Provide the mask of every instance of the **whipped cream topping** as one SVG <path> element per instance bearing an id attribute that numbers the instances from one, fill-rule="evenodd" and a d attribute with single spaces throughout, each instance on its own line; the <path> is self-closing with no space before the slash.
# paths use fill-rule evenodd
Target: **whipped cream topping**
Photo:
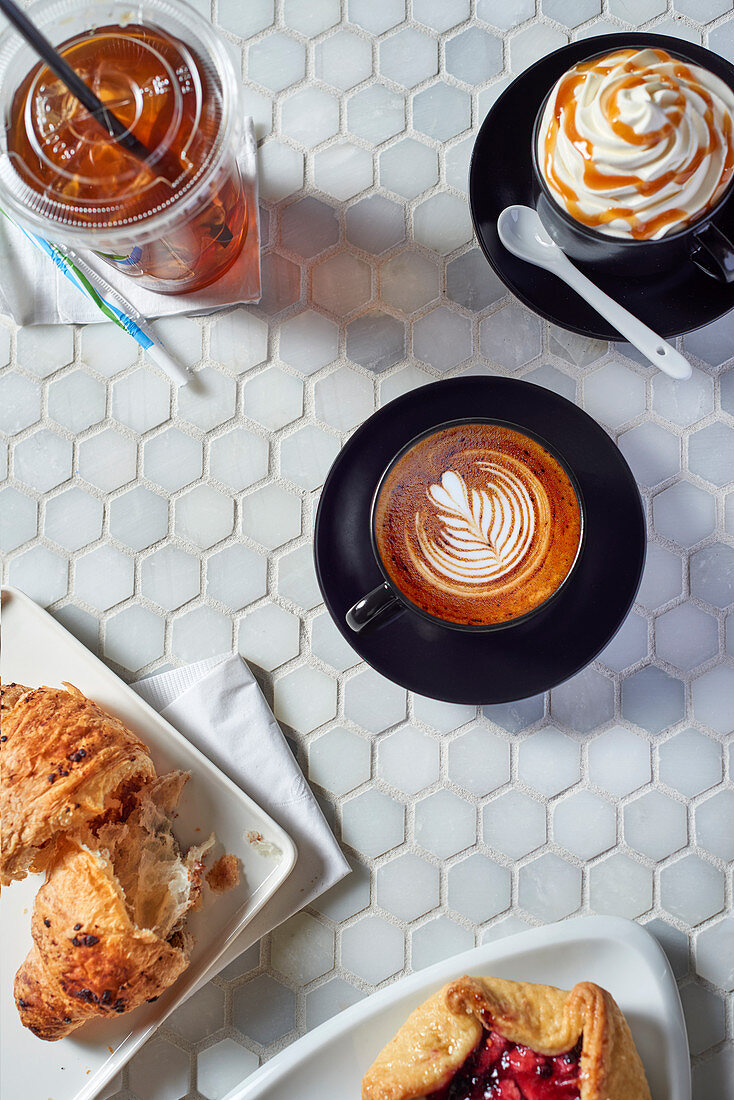
<path id="1" fill-rule="evenodd" d="M 449 470 L 442 475 L 440 484 L 432 484 L 428 490 L 429 515 L 417 514 L 415 518 L 416 538 L 424 558 L 415 560 L 417 567 L 435 583 L 482 585 L 497 581 L 519 565 L 534 545 L 539 497 L 548 508 L 546 495 L 541 483 L 526 471 L 525 481 L 510 469 L 491 462 L 479 462 L 477 468 L 482 471 L 483 487 L 470 489 L 459 473 Z"/>
<path id="2" fill-rule="evenodd" d="M 550 94 L 539 130 L 537 156 L 545 179 L 556 201 L 578 221 L 611 236 L 654 240 L 687 224 L 719 199 L 734 174 L 734 91 L 711 71 L 672 57 L 661 49 L 625 49 L 578 64 L 561 77 Z"/>

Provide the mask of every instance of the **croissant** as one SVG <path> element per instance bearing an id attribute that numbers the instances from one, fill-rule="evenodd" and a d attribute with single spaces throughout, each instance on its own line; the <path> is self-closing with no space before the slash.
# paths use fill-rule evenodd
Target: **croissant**
<path id="1" fill-rule="evenodd" d="M 107 822 L 82 836 L 61 836 L 47 868 L 46 879 L 36 897 L 32 920 L 33 945 L 15 977 L 15 997 L 22 1023 L 41 1039 L 58 1041 L 91 1019 L 127 1012 L 159 996 L 186 969 L 193 940 L 181 929 L 187 914 L 199 901 L 204 854 L 214 842 L 213 837 L 183 856 L 170 829 L 170 817 L 189 774 L 174 771 L 149 784 L 134 796 L 134 804 L 125 821 Z"/>
<path id="2" fill-rule="evenodd" d="M 129 795 L 156 774 L 147 746 L 120 721 L 107 714 L 70 684 L 66 690 L 44 687 L 32 689 L 16 684 L 2 686 L 0 751 L 0 884 L 6 885 L 46 866 L 57 836 L 80 829 L 100 815 L 121 813 Z"/>
<path id="3" fill-rule="evenodd" d="M 420 1097 L 454 1100 L 481 1094 L 507 1100 L 651 1100 L 644 1069 L 625 1018 L 610 994 L 591 982 L 580 982 L 569 992 L 548 986 L 483 977 L 463 977 L 443 988 L 415 1010 L 371 1066 L 362 1081 L 362 1100 L 415 1100 Z"/>

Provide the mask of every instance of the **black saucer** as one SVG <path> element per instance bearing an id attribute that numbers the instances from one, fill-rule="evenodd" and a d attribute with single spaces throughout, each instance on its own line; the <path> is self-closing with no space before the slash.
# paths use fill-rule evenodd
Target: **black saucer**
<path id="1" fill-rule="evenodd" d="M 646 534 L 642 505 L 632 473 L 612 440 L 591 417 L 567 400 L 539 386 L 511 379 L 478 377 L 449 380 L 427 385 L 396 399 L 371 416 L 349 440 L 336 459 L 324 485 L 316 518 L 314 547 L 317 575 L 325 603 L 340 631 L 359 655 L 384 676 L 415 692 L 448 702 L 488 704 L 521 699 L 550 689 L 587 665 L 613 637 L 633 603 L 644 565 Z M 585 506 L 586 539 L 571 580 L 548 607 L 526 622 L 496 632 L 466 633 L 428 622 L 406 610 L 377 621 L 357 635 L 347 627 L 344 616 L 351 605 L 383 580 L 370 547 L 370 504 L 380 476 L 392 457 L 413 437 L 438 424 L 473 415 L 510 421 L 536 432 L 553 445 L 576 475 Z"/>
<path id="2" fill-rule="evenodd" d="M 469 185 L 470 204 L 476 234 L 489 263 L 508 288 L 532 310 L 561 327 L 604 340 L 624 339 L 574 292 L 554 276 L 510 254 L 499 241 L 496 228 L 497 217 L 504 207 L 517 203 L 534 206 L 531 159 L 531 137 L 536 114 L 548 90 L 567 69 L 589 54 L 631 45 L 656 46 L 682 54 L 711 71 L 734 87 L 734 67 L 725 59 L 700 46 L 666 36 L 633 32 L 599 36 L 567 45 L 546 56 L 516 78 L 494 104 L 480 128 L 473 151 Z M 706 276 L 690 261 L 662 276 L 639 278 L 601 276 L 585 265 L 578 264 L 600 287 L 664 337 L 670 338 L 713 322 L 734 307 L 734 284 L 726 285 Z M 734 241 L 734 196 L 714 221 L 727 236 Z"/>

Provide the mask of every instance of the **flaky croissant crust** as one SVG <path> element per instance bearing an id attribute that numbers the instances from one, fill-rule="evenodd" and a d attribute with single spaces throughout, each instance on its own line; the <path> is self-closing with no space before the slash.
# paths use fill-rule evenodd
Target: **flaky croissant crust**
<path id="1" fill-rule="evenodd" d="M 43 870 L 50 856 L 52 844 L 57 835 L 81 829 L 86 823 L 107 811 L 115 798 L 124 794 L 126 786 L 135 787 L 156 775 L 147 747 L 123 723 L 105 712 L 70 684 L 67 690 L 43 687 L 32 689 L 13 684 L 2 688 L 2 741 L 0 745 L 0 884 L 24 878 L 29 870 Z"/>
<path id="2" fill-rule="evenodd" d="M 165 941 L 153 932 L 136 926 L 130 918 L 120 886 L 104 853 L 92 851 L 75 839 L 64 837 L 59 840 L 44 883 L 36 896 L 32 921 L 33 946 L 15 977 L 15 997 L 23 1024 L 44 1040 L 59 1040 L 92 1018 L 126 1012 L 160 995 L 187 968 L 191 939 L 182 932 Z"/>
<path id="3" fill-rule="evenodd" d="M 651 1100 L 641 1061 L 626 1020 L 610 994 L 591 982 L 581 982 L 568 992 L 549 986 L 485 977 L 464 977 L 448 985 L 417 1008 L 379 1055 L 362 1080 L 362 1100 L 417 1100 L 445 1086 L 478 1044 L 485 1029 L 494 1029 L 506 1038 L 550 1057 L 572 1049 L 582 1038 L 580 1100 Z"/>

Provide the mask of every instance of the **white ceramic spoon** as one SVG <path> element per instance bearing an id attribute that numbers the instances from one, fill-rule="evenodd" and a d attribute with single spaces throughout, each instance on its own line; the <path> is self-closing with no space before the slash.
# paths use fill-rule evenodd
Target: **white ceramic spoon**
<path id="1" fill-rule="evenodd" d="M 549 235 L 535 209 L 522 205 L 514 205 L 504 209 L 498 219 L 497 226 L 500 239 L 506 248 L 521 259 L 550 271 L 573 289 L 657 367 L 675 379 L 682 380 L 691 377 L 691 366 L 678 351 L 598 287 L 575 267 Z"/>

